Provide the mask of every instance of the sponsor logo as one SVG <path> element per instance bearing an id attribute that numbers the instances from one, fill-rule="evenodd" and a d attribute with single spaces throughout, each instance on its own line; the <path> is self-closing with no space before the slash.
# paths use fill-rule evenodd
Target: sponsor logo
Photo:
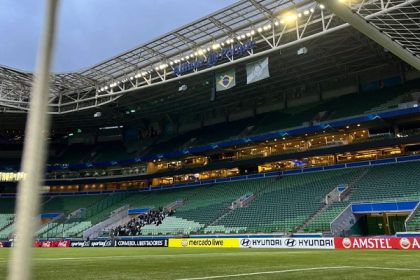
<path id="1" fill-rule="evenodd" d="M 335 238 L 334 241 L 336 249 L 387 249 L 420 250 L 420 238 L 416 237 L 401 237 L 403 238 L 395 237 L 349 237 L 347 238 Z"/>
<path id="2" fill-rule="evenodd" d="M 64 248 L 69 247 L 69 241 L 63 240 L 61 241 L 59 241 L 57 245 L 57 247 Z"/>
<path id="3" fill-rule="evenodd" d="M 296 245 L 296 240 L 292 239 L 286 239 L 285 244 L 287 247 L 295 247 Z"/>
<path id="4" fill-rule="evenodd" d="M 188 246 L 188 240 L 182 240 L 181 243 L 182 247 L 184 247 Z"/>
<path id="5" fill-rule="evenodd" d="M 90 241 L 71 241 L 70 243 L 70 247 L 90 247 Z"/>
<path id="6" fill-rule="evenodd" d="M 112 247 L 112 242 L 111 240 L 107 240 L 105 241 L 91 241 L 90 246 L 93 247 Z"/>
<path id="7" fill-rule="evenodd" d="M 344 238 L 342 241 L 342 246 L 346 249 L 392 249 L 391 243 L 391 239 L 389 238 Z"/>
<path id="8" fill-rule="evenodd" d="M 401 248 L 402 248 L 406 250 L 410 248 L 411 247 L 411 243 L 409 239 L 407 238 L 401 238 L 399 243 L 400 243 Z"/>
<path id="9" fill-rule="evenodd" d="M 351 247 L 352 245 L 352 243 L 350 239 L 348 238 L 344 238 L 342 242 L 343 247 L 347 249 Z"/>
<path id="10" fill-rule="evenodd" d="M 250 246 L 250 240 L 248 239 L 242 239 L 241 242 L 241 246 L 247 247 Z"/>
<path id="11" fill-rule="evenodd" d="M 166 240 L 160 239 L 162 240 L 117 240 L 116 243 L 115 243 L 117 247 L 167 247 L 167 240 Z"/>
<path id="12" fill-rule="evenodd" d="M 292 248 L 325 249 L 334 249 L 334 242 L 333 238 L 250 238 L 246 239 L 241 239 L 240 243 L 240 247 L 261 248 Z"/>
<path id="13" fill-rule="evenodd" d="M 238 238 L 192 238 L 188 239 L 170 239 L 169 242 L 169 247 L 186 248 L 190 247 L 193 248 L 224 248 L 222 247 L 229 248 L 236 248 L 240 247 L 240 243 Z"/>

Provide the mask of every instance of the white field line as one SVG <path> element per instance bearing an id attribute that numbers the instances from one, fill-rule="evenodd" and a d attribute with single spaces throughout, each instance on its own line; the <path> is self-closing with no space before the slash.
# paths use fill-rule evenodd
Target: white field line
<path id="1" fill-rule="evenodd" d="M 203 256 L 207 257 L 212 256 L 244 256 L 249 255 L 253 256 L 258 255 L 263 255 L 267 252 L 242 252 L 240 253 L 195 253 L 173 254 L 143 255 L 126 255 L 104 256 L 68 257 L 52 258 L 34 258 L 33 260 L 37 262 L 48 261 L 70 261 L 68 260 L 77 261 L 82 261 L 100 259 L 139 259 L 146 258 L 148 259 L 156 257 L 160 258 L 165 257 L 188 257 Z M 289 252 L 270 252 L 271 256 L 273 254 L 279 255 L 284 254 L 284 255 L 295 254 L 303 254 L 308 253 L 303 251 L 299 252 L 293 252 L 287 251 Z M 0 264 L 8 261 L 5 259 L 0 259 Z M 87 247 L 83 250 L 88 249 Z"/>
<path id="2" fill-rule="evenodd" d="M 334 267 L 315 267 L 309 268 L 291 269 L 272 271 L 253 272 L 249 273 L 245 273 L 225 275 L 208 276 L 192 278 L 187 278 L 175 279 L 178 280 L 198 280 L 217 279 L 228 278 L 241 277 L 274 274 L 291 273 L 296 272 L 317 271 L 328 270 L 332 270 L 355 269 L 359 269 L 380 270 L 403 271 L 420 271 L 420 269 L 414 268 L 402 268 L 380 267 L 370 267 L 348 266 L 336 266 Z"/>

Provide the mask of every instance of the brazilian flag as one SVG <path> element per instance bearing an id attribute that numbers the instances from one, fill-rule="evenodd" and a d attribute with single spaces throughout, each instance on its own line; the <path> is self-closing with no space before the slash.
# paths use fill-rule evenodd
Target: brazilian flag
<path id="1" fill-rule="evenodd" d="M 235 73 L 235 69 L 234 68 L 221 72 L 219 72 L 215 74 L 216 87 L 216 91 L 223 91 L 231 88 L 235 86 L 236 84 Z"/>

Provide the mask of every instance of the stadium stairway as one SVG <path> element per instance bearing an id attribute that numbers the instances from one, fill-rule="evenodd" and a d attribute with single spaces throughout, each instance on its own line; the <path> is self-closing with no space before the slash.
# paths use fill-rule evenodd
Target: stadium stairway
<path id="1" fill-rule="evenodd" d="M 420 172 L 420 162 L 409 162 L 405 163 L 391 164 L 360 169 L 365 169 L 365 174 L 353 184 L 351 191 L 345 201 L 339 202 L 335 202 L 316 218 L 307 225 L 304 231 L 330 231 L 330 223 L 350 204 L 354 202 L 370 202 L 397 201 L 420 200 Z M 411 221 L 407 225 L 407 230 L 417 231 L 420 230 L 420 224 L 418 224 L 420 217 L 418 211 Z"/>
<path id="2" fill-rule="evenodd" d="M 299 174 L 274 178 L 269 178 L 230 182 L 219 184 L 151 192 L 104 195 L 94 195 L 55 197 L 44 200 L 43 213 L 65 213 L 63 217 L 43 226 L 38 233 L 40 237 L 80 237 L 85 230 L 109 217 L 110 213 L 123 205 L 128 205 L 132 208 L 159 208 L 179 200 L 184 200 L 185 204 L 179 207 L 175 214 L 158 226 L 145 227 L 141 234 L 200 233 L 262 232 L 293 232 L 300 228 L 306 231 L 329 231 L 330 222 L 346 207 L 353 202 L 395 201 L 420 200 L 420 162 L 407 162 L 403 163 Z M 14 211 L 14 199 L 2 198 L 0 205 L 0 237 L 10 235 L 14 229 L 13 224 L 7 224 Z M 324 198 L 334 187 L 341 184 L 349 184 L 350 191 L 347 198 L 340 202 L 335 202 L 324 208 Z M 232 202 L 247 193 L 253 193 L 257 197 L 246 206 L 234 210 L 228 209 Z M 418 212 L 407 225 L 407 229 L 419 230 L 420 216 Z M 69 213 L 82 208 L 86 209 L 86 214 L 78 219 L 67 218 Z"/>
<path id="3" fill-rule="evenodd" d="M 349 198 L 354 191 L 356 184 L 366 176 L 370 169 L 368 168 L 363 168 L 363 171 L 358 174 L 347 183 L 347 189 L 345 195 L 341 197 L 340 201 L 335 201 L 329 204 L 324 204 L 317 212 L 310 216 L 298 230 L 301 231 L 309 231 L 313 232 L 315 231 L 326 232 L 330 232 L 330 222 L 343 210 L 347 207 Z"/>
<path id="4" fill-rule="evenodd" d="M 0 239 L 7 239 L 12 232 L 13 228 L 12 226 L 14 222 L 14 219 L 15 215 L 13 214 L 0 214 Z"/>
<path id="5" fill-rule="evenodd" d="M 322 207 L 324 196 L 331 191 L 332 187 L 341 183 L 345 182 L 358 175 L 362 171 L 357 169 L 342 170 L 319 173 L 286 176 L 279 180 L 274 181 L 270 186 L 257 196 L 255 200 L 246 207 L 236 209 L 217 222 L 214 226 L 235 227 L 246 227 L 249 232 L 295 232 L 305 221 L 310 216 L 317 212 Z"/>
<path id="6" fill-rule="evenodd" d="M 420 231 L 420 211 L 416 210 L 418 211 L 412 216 L 411 220 L 407 223 L 406 224 L 406 230 L 409 231 Z"/>

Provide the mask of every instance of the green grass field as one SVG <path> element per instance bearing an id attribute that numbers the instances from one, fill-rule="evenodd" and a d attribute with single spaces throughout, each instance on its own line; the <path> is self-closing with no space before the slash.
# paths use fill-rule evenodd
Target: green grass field
<path id="1" fill-rule="evenodd" d="M 420 279 L 420 252 L 410 251 L 340 251 L 255 249 L 206 249 L 132 248 L 55 248 L 43 249 L 35 249 L 35 279 L 57 279 L 61 280 L 96 279 L 156 279 L 160 280 L 171 279 L 292 279 L 358 279 Z M 11 249 L 0 249 L 0 279 L 6 279 L 7 269 L 7 260 Z"/>

